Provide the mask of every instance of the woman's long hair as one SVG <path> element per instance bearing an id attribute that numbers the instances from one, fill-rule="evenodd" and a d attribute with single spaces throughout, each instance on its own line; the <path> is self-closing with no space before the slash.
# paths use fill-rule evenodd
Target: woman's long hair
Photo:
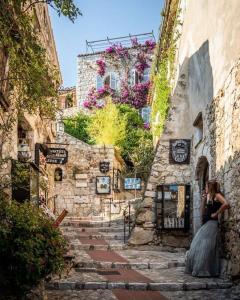
<path id="1" fill-rule="evenodd" d="M 213 180 L 211 180 L 207 182 L 208 190 L 209 196 L 210 194 L 210 199 L 213 200 L 215 199 L 215 195 L 218 193 L 220 193 L 220 185 L 217 181 Z"/>

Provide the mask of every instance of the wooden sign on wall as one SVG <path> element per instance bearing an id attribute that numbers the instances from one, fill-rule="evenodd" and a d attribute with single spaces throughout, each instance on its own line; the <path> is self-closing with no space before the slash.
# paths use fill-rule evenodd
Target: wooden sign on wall
<path id="1" fill-rule="evenodd" d="M 46 162 L 49 164 L 66 164 L 68 160 L 68 151 L 66 149 L 62 148 L 49 148 L 48 151 L 48 153 L 46 157 Z"/>

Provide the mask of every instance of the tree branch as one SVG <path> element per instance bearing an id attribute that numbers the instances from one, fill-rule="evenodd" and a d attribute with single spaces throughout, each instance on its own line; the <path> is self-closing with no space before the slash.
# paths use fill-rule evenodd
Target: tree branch
<path id="1" fill-rule="evenodd" d="M 24 14 L 25 13 L 33 6 L 34 6 L 39 3 L 43 3 L 50 4 L 49 2 L 51 1 L 45 0 L 39 0 L 34 2 L 33 2 L 30 4 L 28 6 L 22 13 Z"/>

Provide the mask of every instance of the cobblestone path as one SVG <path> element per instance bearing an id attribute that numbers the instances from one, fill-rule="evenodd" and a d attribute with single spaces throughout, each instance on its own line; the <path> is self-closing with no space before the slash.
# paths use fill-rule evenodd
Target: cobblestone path
<path id="1" fill-rule="evenodd" d="M 231 281 L 215 278 L 195 278 L 184 274 L 184 252 L 180 250 L 175 252 L 167 252 L 158 247 L 148 247 L 128 248 L 123 241 L 123 224 L 120 222 L 112 222 L 110 227 L 108 222 L 88 220 L 69 220 L 65 221 L 61 229 L 63 233 L 70 243 L 70 254 L 74 256 L 74 267 L 69 274 L 60 279 L 58 278 L 53 279 L 47 286 L 47 290 L 48 300 L 58 300 L 62 299 L 71 300 L 79 299 L 94 300 L 100 299 L 109 300 L 154 300 L 177 299 L 221 299 L 240 299 L 240 291 L 239 286 L 233 286 Z"/>

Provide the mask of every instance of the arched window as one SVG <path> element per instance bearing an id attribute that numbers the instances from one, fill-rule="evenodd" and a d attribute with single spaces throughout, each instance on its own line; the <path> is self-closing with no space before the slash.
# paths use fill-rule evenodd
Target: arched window
<path id="1" fill-rule="evenodd" d="M 54 174 L 54 180 L 57 181 L 62 181 L 63 173 L 61 168 L 56 168 Z"/>

